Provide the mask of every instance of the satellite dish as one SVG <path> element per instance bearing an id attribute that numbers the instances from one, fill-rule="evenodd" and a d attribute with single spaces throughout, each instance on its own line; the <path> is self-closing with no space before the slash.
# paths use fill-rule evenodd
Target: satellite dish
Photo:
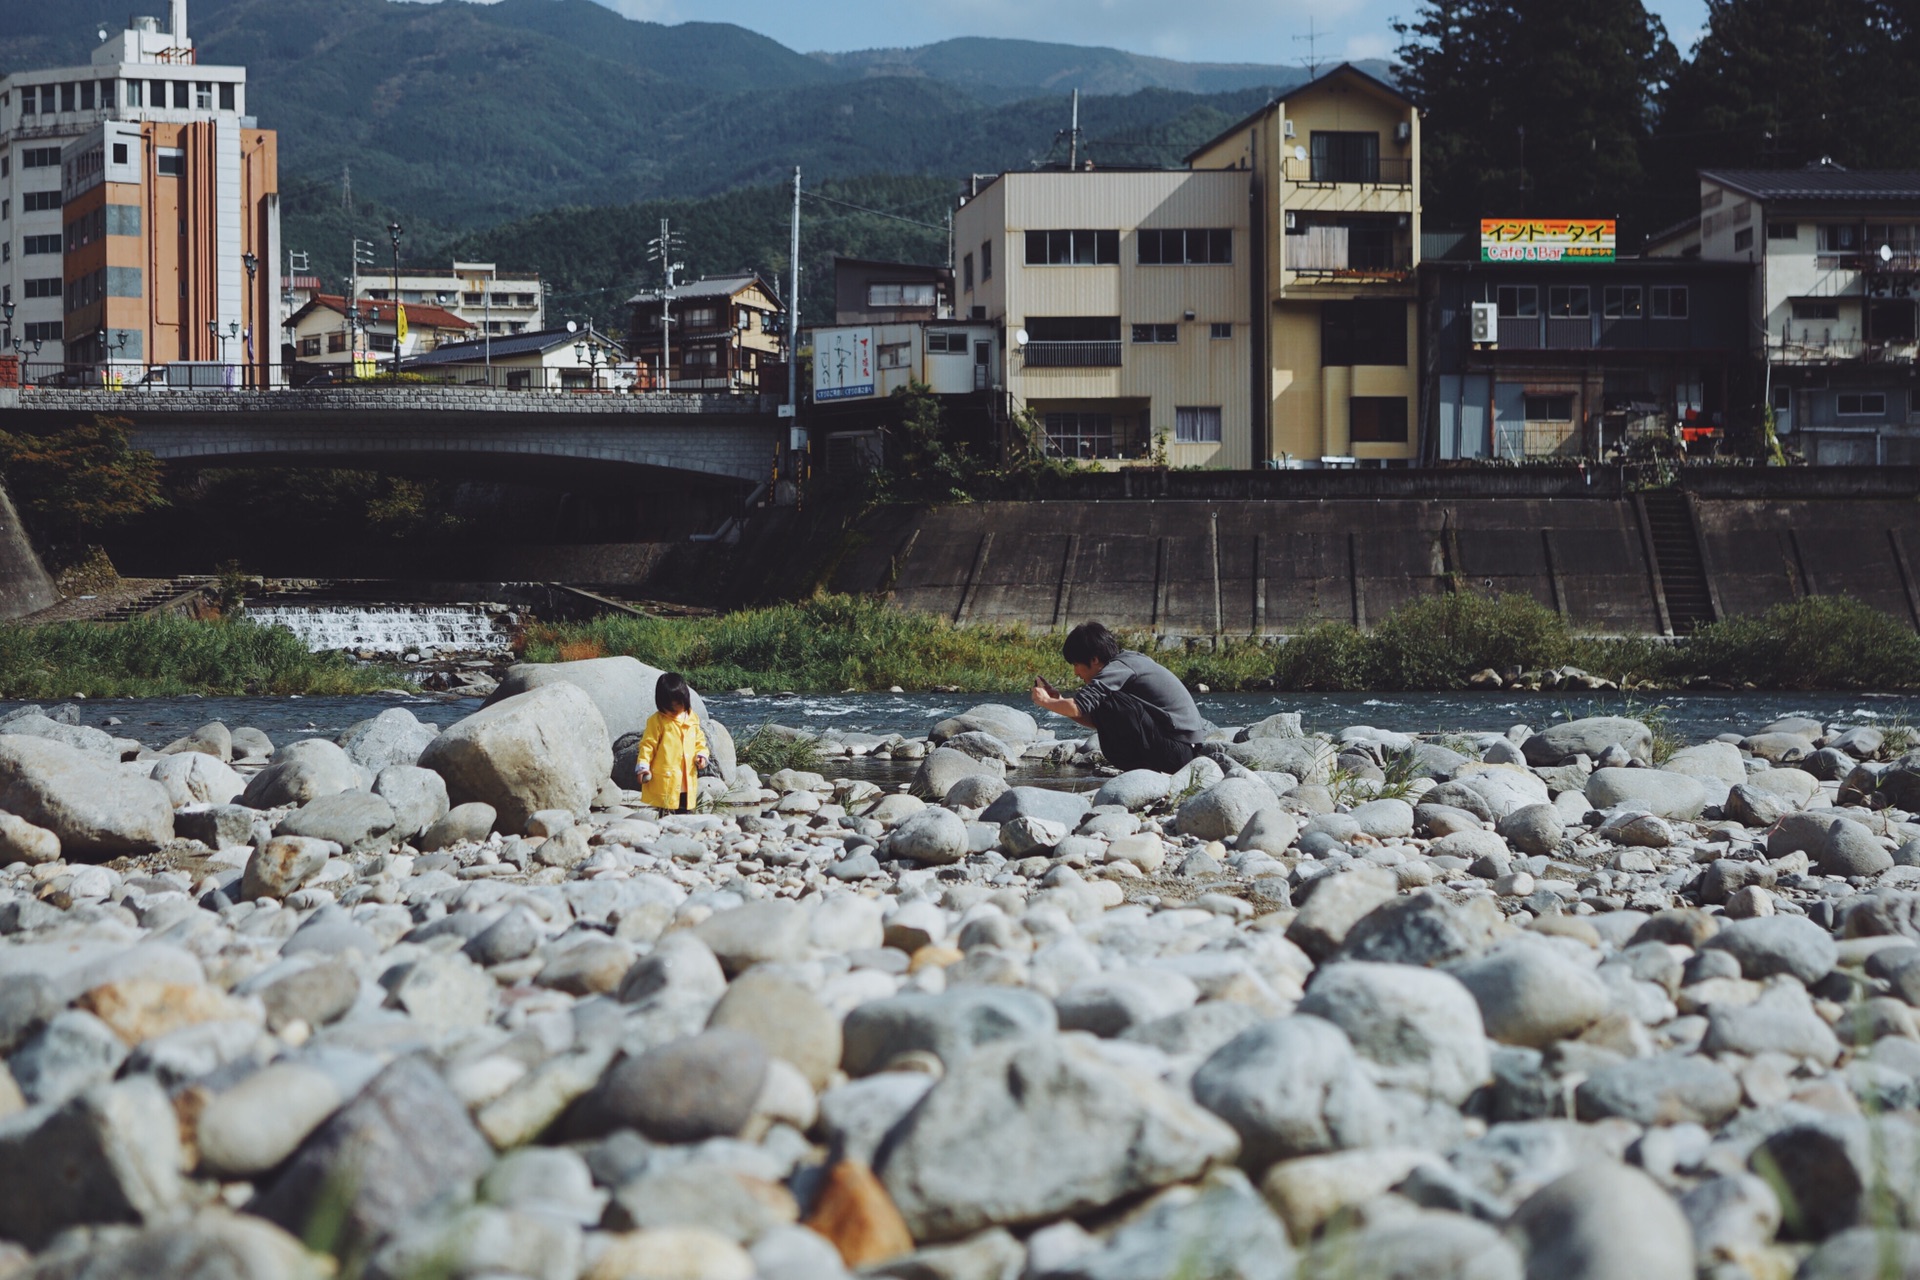
<path id="1" fill-rule="evenodd" d="M 104 43 L 108 38 L 109 33 L 105 27 L 99 27 L 97 33 L 99 40 Z"/>
<path id="2" fill-rule="evenodd" d="M 567 332 L 572 333 L 576 332 L 578 328 L 577 323 L 573 321 L 568 321 L 566 327 Z"/>
<path id="3" fill-rule="evenodd" d="M 1892 262 L 1893 252 L 1888 244 L 1882 244 L 1878 251 L 1879 260 L 1884 264 Z"/>
<path id="4" fill-rule="evenodd" d="M 1307 152 L 1305 147 L 1296 145 L 1294 149 L 1294 156 L 1297 161 L 1303 162 L 1307 160 Z"/>
<path id="5" fill-rule="evenodd" d="M 1029 343 L 1030 339 L 1027 329 L 1021 328 L 1016 330 L 1014 336 L 1014 340 L 1016 347 L 1023 347 Z"/>

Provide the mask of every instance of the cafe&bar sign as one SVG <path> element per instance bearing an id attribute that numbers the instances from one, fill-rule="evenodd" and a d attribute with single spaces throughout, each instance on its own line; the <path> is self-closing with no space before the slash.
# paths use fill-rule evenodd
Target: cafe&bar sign
<path id="1" fill-rule="evenodd" d="M 1612 263 L 1616 254 L 1616 221 L 1611 219 L 1482 219 L 1480 226 L 1482 262 L 1557 262 Z"/>

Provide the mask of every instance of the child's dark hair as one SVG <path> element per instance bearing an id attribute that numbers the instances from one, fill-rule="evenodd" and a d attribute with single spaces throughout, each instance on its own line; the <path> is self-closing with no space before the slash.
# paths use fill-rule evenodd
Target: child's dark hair
<path id="1" fill-rule="evenodd" d="M 657 710 L 667 713 L 685 712 L 691 709 L 691 690 L 685 678 L 677 673 L 667 672 L 657 678 L 655 692 Z"/>

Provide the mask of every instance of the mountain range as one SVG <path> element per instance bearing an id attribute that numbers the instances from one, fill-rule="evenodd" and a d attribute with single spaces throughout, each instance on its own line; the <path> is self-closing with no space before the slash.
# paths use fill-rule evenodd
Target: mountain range
<path id="1" fill-rule="evenodd" d="M 1081 156 L 1103 165 L 1175 165 L 1185 151 L 1308 74 L 1298 66 L 1185 64 L 1113 50 L 1018 40 L 958 39 L 916 48 L 806 55 L 734 24 L 636 22 L 593 0 L 502 0 L 498 3 L 399 3 L 394 0 L 191 0 L 189 27 L 202 61 L 248 67 L 250 111 L 280 136 L 285 244 L 309 250 L 323 275 L 344 270 L 352 236 L 383 240 L 386 220 L 407 225 L 410 258 L 463 242 L 513 246 L 511 265 L 551 271 L 579 256 L 551 235 L 603 240 L 573 215 L 555 222 L 551 210 L 691 207 L 724 193 L 788 182 L 797 164 L 807 185 L 883 176 L 921 180 L 872 189 L 911 197 L 913 206 L 885 210 L 937 225 L 945 202 L 926 183 L 1064 159 L 1071 90 L 1080 89 Z M 1 0 L 0 70 L 85 63 L 101 29 L 124 24 L 127 0 Z M 921 230 L 922 254 L 945 251 L 944 237 Z M 613 287 L 573 278 L 567 288 L 603 292 Z M 134 0 L 164 17 L 165 0 Z M 715 262 L 701 270 L 773 263 Z"/>

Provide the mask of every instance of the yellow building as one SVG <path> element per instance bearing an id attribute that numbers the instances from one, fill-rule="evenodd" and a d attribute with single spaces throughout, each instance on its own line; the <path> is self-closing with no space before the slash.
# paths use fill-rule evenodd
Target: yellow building
<path id="1" fill-rule="evenodd" d="M 1004 358 L 1004 388 L 1013 411 L 1029 411 L 1044 429 L 1048 450 L 1058 456 L 1110 464 L 1164 454 L 1172 466 L 1248 467 L 1258 430 L 1251 384 L 1248 195 L 1246 173 L 1173 171 L 1062 170 L 1003 174 L 970 190 L 954 217 L 956 318 L 990 321 L 998 330 Z"/>
<path id="2" fill-rule="evenodd" d="M 1263 302 L 1251 312 L 1254 348 L 1269 354 L 1255 371 L 1256 401 L 1265 407 L 1253 454 L 1268 465 L 1405 465 L 1417 455 L 1417 289 L 1415 277 L 1420 240 L 1419 119 L 1412 102 L 1390 86 L 1345 63 L 1260 109 L 1186 157 L 1194 171 L 1235 171 L 1250 181 L 1253 259 L 1242 267 Z"/>

